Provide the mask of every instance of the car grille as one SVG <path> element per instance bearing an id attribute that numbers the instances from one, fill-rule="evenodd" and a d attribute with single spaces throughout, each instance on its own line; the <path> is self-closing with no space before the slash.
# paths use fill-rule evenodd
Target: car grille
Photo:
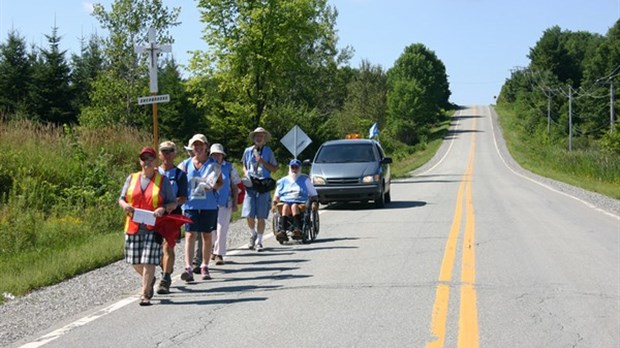
<path id="1" fill-rule="evenodd" d="M 360 180 L 359 178 L 333 178 L 331 179 L 327 179 L 327 184 L 357 184 L 361 181 Z"/>

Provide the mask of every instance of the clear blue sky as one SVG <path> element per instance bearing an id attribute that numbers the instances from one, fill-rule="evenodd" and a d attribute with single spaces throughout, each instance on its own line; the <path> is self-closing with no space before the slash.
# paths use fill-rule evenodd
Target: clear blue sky
<path id="1" fill-rule="evenodd" d="M 340 47 L 351 46 L 356 50 L 350 65 L 357 67 L 363 58 L 388 70 L 408 45 L 421 42 L 445 64 L 452 93 L 451 101 L 460 105 L 491 104 L 513 67 L 527 65 L 529 49 L 535 45 L 545 29 L 558 25 L 564 30 L 593 32 L 604 35 L 620 16 L 620 0 L 522 0 L 518 1 L 496 0 L 328 0 L 339 12 L 337 27 Z M 75 53 L 79 46 L 79 38 L 95 31 L 102 35 L 106 34 L 90 14 L 91 2 L 78 0 L 0 0 L 0 42 L 5 42 L 9 31 L 14 28 L 30 43 L 48 45 L 43 34 L 49 34 L 55 22 L 62 37 L 61 48 Z M 206 44 L 201 39 L 202 26 L 195 0 L 163 0 L 167 7 L 181 7 L 181 25 L 172 32 L 176 40 L 172 47 L 175 58 L 182 64 L 187 61 L 187 50 L 206 49 Z M 111 0 L 97 1 L 110 10 Z"/>

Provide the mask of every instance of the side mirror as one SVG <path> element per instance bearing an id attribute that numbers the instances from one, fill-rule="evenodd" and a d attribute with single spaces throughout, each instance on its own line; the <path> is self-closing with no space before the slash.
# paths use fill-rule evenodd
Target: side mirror
<path id="1" fill-rule="evenodd" d="M 305 159 L 302 163 L 303 166 L 310 166 L 312 165 L 312 161 L 309 159 Z"/>
<path id="2" fill-rule="evenodd" d="M 391 164 L 392 162 L 392 158 L 390 157 L 384 157 L 381 162 L 383 164 Z"/>

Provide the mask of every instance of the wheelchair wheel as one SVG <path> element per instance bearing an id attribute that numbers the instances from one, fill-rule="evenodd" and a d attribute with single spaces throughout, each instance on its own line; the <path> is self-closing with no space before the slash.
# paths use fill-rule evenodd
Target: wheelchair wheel
<path id="1" fill-rule="evenodd" d="M 319 215 L 318 211 L 312 211 L 310 216 L 312 231 L 312 240 L 316 239 L 316 238 L 319 233 L 320 224 Z"/>
<path id="2" fill-rule="evenodd" d="M 272 214 L 272 231 L 274 235 L 275 236 L 279 226 L 280 222 L 281 215 L 280 214 L 277 210 L 276 212 Z M 279 244 L 283 244 L 283 241 L 279 241 L 278 240 Z"/>
<path id="3" fill-rule="evenodd" d="M 313 230 L 311 225 L 309 216 L 306 213 L 303 218 L 302 235 L 302 243 L 309 243 L 312 239 L 312 232 Z"/>

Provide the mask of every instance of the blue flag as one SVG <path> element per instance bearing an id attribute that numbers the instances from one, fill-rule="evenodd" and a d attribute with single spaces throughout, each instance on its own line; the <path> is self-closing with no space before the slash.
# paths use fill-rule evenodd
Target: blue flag
<path id="1" fill-rule="evenodd" d="M 370 127 L 369 132 L 369 138 L 373 138 L 378 137 L 379 133 L 379 131 L 377 123 L 376 122 Z"/>

